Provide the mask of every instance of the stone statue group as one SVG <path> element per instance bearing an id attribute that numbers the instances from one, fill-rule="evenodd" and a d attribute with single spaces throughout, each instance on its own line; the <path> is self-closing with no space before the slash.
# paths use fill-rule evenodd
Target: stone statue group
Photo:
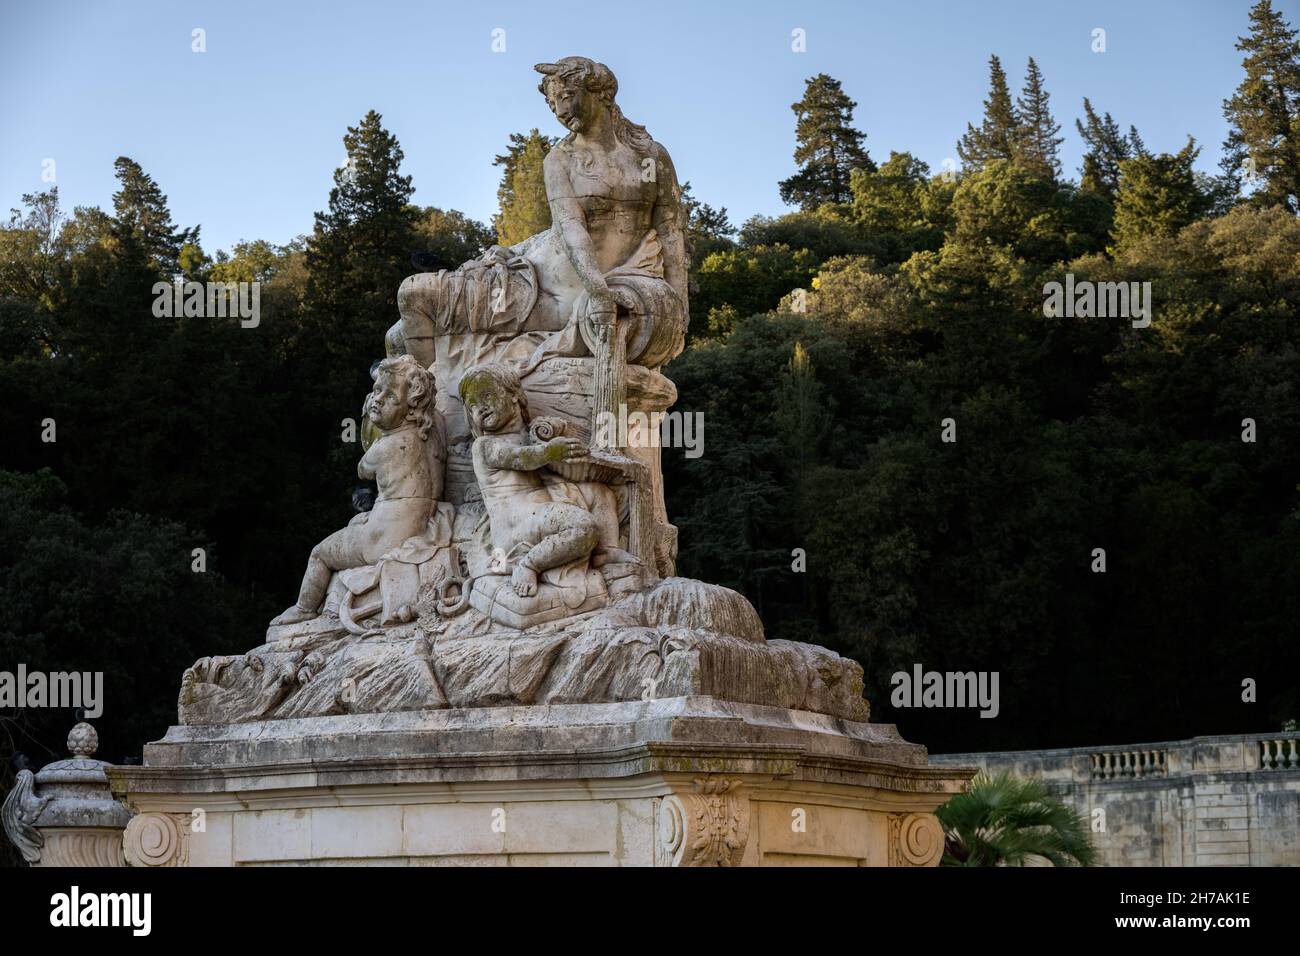
<path id="1" fill-rule="evenodd" d="M 547 103 L 568 134 L 545 157 L 544 178 L 553 226 L 511 247 L 495 246 L 456 269 L 412 275 L 398 289 L 399 320 L 388 330 L 363 411 L 359 476 L 378 485 L 373 507 L 313 547 L 296 602 L 272 621 L 263 644 L 242 655 L 202 658 L 183 676 L 179 704 L 182 725 L 451 707 L 610 702 L 700 693 L 857 718 L 865 716 L 860 667 L 812 644 L 766 640 L 758 617 L 744 596 L 726 588 L 674 576 L 678 537 L 665 512 L 659 442 L 649 431 L 676 399 L 676 390 L 660 369 L 683 350 L 688 320 L 685 218 L 677 176 L 667 151 L 621 113 L 616 101 L 618 82 L 607 66 L 580 56 L 536 66 Z M 598 426 L 612 418 L 630 423 L 626 430 Z"/>
<path id="2" fill-rule="evenodd" d="M 444 608 L 464 608 L 467 597 L 501 623 L 528 625 L 605 603 L 610 593 L 644 586 L 672 569 L 675 534 L 664 515 L 657 449 L 589 448 L 595 416 L 629 402 L 650 408 L 672 397 L 672 386 L 657 370 L 682 349 L 687 321 L 686 254 L 680 188 L 668 153 L 616 105 L 617 81 L 607 66 L 578 56 L 535 67 L 543 76 L 539 89 L 569 135 L 548 154 L 543 172 L 554 225 L 514 247 L 494 247 L 456 270 L 412 275 L 399 288 L 400 319 L 386 335 L 387 358 L 378 365 L 366 404 L 359 477 L 378 483 L 375 505 L 313 548 L 297 602 L 272 622 L 278 628 L 308 621 L 320 615 L 335 574 L 418 556 L 434 564 Z M 410 619 L 417 594 L 396 586 L 389 601 L 373 601 L 383 625 Z M 351 574 L 342 579 L 352 591 L 376 576 Z M 474 519 L 474 532 L 456 523 L 462 511 Z M 628 396 L 628 363 L 635 365 L 633 394 Z M 344 612 L 356 623 L 358 603 Z"/>

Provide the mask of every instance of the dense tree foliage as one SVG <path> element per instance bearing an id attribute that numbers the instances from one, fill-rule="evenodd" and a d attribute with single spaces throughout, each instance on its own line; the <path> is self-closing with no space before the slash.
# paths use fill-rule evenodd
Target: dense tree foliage
<path id="1" fill-rule="evenodd" d="M 542 135 L 536 127 L 527 134 L 511 134 L 507 152 L 495 157 L 494 164 L 502 167 L 502 178 L 498 190 L 499 211 L 492 222 L 500 245 L 513 245 L 551 226 L 551 215 L 545 188 L 543 164 L 546 156 L 556 139 Z"/>

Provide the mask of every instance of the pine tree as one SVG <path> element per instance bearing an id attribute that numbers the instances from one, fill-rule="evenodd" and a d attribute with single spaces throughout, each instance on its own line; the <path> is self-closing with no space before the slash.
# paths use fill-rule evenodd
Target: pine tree
<path id="1" fill-rule="evenodd" d="M 807 80 L 803 98 L 791 107 L 797 118 L 795 159 L 800 171 L 779 184 L 781 198 L 786 203 L 810 211 L 826 203 L 846 203 L 852 201 L 851 172 L 855 167 L 874 171 L 875 167 L 863 145 L 865 135 L 853 127 L 853 112 L 857 104 L 844 93 L 839 81 L 823 73 Z"/>
<path id="2" fill-rule="evenodd" d="M 492 221 L 500 245 L 513 245 L 551 226 L 551 215 L 544 182 L 543 161 L 556 140 L 542 135 L 535 127 L 526 135 L 516 133 L 510 134 L 510 144 L 506 153 L 495 157 L 494 165 L 503 167 L 502 179 L 498 189 L 499 211 Z"/>
<path id="3" fill-rule="evenodd" d="M 1076 119 L 1076 127 L 1087 148 L 1081 169 L 1081 188 L 1106 195 L 1113 198 L 1119 186 L 1120 164 L 1134 155 L 1134 144 L 1119 129 L 1118 125 L 1108 112 L 1099 118 L 1087 96 L 1083 101 L 1086 123 Z"/>
<path id="4" fill-rule="evenodd" d="M 970 125 L 958 144 L 957 150 L 964 166 L 977 170 L 993 160 L 1013 160 L 1015 153 L 1015 145 L 1019 125 L 1007 84 L 1006 76 L 997 56 L 993 54 L 990 58 L 990 97 L 984 101 L 985 112 L 981 127 L 977 129 Z"/>
<path id="5" fill-rule="evenodd" d="M 1148 156 L 1151 155 L 1147 148 L 1138 131 L 1134 125 L 1130 125 L 1130 128 L 1128 136 L 1129 146 L 1134 157 Z"/>
<path id="6" fill-rule="evenodd" d="M 1250 36 L 1239 38 L 1236 49 L 1247 54 L 1242 62 L 1246 75 L 1233 96 L 1224 102 L 1224 114 L 1230 127 L 1221 167 L 1239 188 L 1244 179 L 1248 185 L 1258 185 L 1251 200 L 1262 205 L 1281 205 L 1293 212 L 1300 211 L 1300 45 L 1297 34 L 1272 6 L 1271 0 L 1260 0 L 1250 11 Z"/>
<path id="7" fill-rule="evenodd" d="M 125 156 L 119 156 L 114 164 L 120 188 L 113 196 L 115 216 L 114 234 L 122 254 L 128 258 L 139 257 L 151 263 L 169 277 L 181 271 L 180 260 L 182 249 L 188 244 L 198 245 L 199 227 L 179 230 L 172 221 L 166 198 L 157 184 L 136 162 Z"/>
<path id="8" fill-rule="evenodd" d="M 1031 56 L 1028 61 L 1025 85 L 1015 107 L 1016 133 L 1014 144 L 1015 162 L 1023 168 L 1045 179 L 1057 180 L 1060 176 L 1059 147 L 1063 140 L 1059 135 L 1061 127 L 1052 118 L 1049 103 L 1049 95 L 1045 88 L 1041 71 Z"/>
<path id="9" fill-rule="evenodd" d="M 319 371 L 324 386 L 336 389 L 333 401 L 357 399 L 367 386 L 370 361 L 382 352 L 384 332 L 397 317 L 396 293 L 401 282 L 412 270 L 411 255 L 423 244 L 415 231 L 419 210 L 408 203 L 413 191 L 411 177 L 399 173 L 404 154 L 395 136 L 383 128 L 381 115 L 371 109 L 357 127 L 349 127 L 344 139 L 348 162 L 335 172 L 327 211 L 315 213 L 315 229 L 307 244 L 306 326 L 324 350 L 326 367 Z"/>

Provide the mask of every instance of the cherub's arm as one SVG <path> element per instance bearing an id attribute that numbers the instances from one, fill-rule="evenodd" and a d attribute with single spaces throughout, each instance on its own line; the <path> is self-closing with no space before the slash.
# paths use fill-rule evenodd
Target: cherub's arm
<path id="1" fill-rule="evenodd" d="M 585 214 L 575 195 L 559 150 L 550 151 L 544 161 L 544 181 L 554 227 L 558 230 L 571 263 L 594 305 L 605 311 L 614 311 L 614 301 L 598 263 L 587 227 Z"/>
<path id="2" fill-rule="evenodd" d="M 357 471 L 358 477 L 363 480 L 375 480 L 378 469 L 383 464 L 383 452 L 381 447 L 385 439 L 381 435 L 370 447 L 358 462 Z"/>
<path id="3" fill-rule="evenodd" d="M 540 469 L 549 464 L 561 462 L 586 455 L 588 448 L 575 438 L 560 436 L 543 443 L 518 444 L 490 436 L 479 438 L 479 451 L 485 464 L 491 467 L 519 471 L 531 471 Z"/>

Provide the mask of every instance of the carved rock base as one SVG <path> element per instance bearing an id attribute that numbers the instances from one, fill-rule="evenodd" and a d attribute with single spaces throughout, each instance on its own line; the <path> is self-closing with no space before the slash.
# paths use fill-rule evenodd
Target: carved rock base
<path id="1" fill-rule="evenodd" d="M 176 726 L 161 741 L 146 746 L 144 765 L 110 768 L 113 791 L 133 810 L 163 824 L 169 839 L 150 839 L 151 854 L 127 853 L 135 865 L 470 865 L 759 866 L 790 865 L 913 866 L 937 864 L 943 844 L 933 810 L 965 786 L 974 771 L 929 765 L 925 749 L 901 739 L 892 725 L 853 722 L 811 713 L 690 696 L 643 702 L 461 709 L 268 721 L 222 726 Z"/>
<path id="2" fill-rule="evenodd" d="M 185 673 L 177 713 L 182 724 L 205 725 L 438 709 L 575 704 L 635 703 L 644 698 L 702 695 L 740 703 L 758 703 L 862 722 L 868 718 L 861 665 L 819 645 L 764 638 L 760 619 L 742 595 L 728 589 L 676 577 L 620 600 L 617 604 L 521 631 L 497 624 L 474 607 L 449 621 L 424 619 L 362 636 L 351 633 L 321 617 L 285 637 L 281 628 L 273 639 L 240 657 L 205 658 Z M 471 602 L 516 600 L 502 576 L 476 581 Z"/>

